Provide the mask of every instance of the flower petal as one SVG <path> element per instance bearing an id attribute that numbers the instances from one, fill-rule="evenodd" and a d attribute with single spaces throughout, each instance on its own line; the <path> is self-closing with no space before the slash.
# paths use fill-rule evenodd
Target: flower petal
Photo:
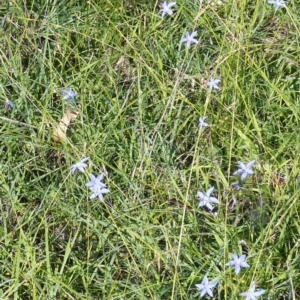
<path id="1" fill-rule="evenodd" d="M 238 163 L 241 169 L 245 170 L 246 168 L 245 164 L 243 162 L 239 161 L 238 162 Z"/>
<path id="2" fill-rule="evenodd" d="M 214 191 L 214 187 L 211 187 L 206 193 L 207 196 L 209 197 L 212 192 Z"/>
<path id="3" fill-rule="evenodd" d="M 258 297 L 265 293 L 265 290 L 261 289 L 261 290 L 256 291 L 253 293 L 255 297 Z"/>
<path id="4" fill-rule="evenodd" d="M 242 173 L 241 178 L 242 182 L 248 175 L 247 172 L 243 172 L 245 173 Z"/>
<path id="5" fill-rule="evenodd" d="M 205 197 L 205 196 L 202 192 L 198 191 L 197 194 L 197 195 L 200 199 L 204 199 Z"/>
<path id="6" fill-rule="evenodd" d="M 209 210 L 213 210 L 213 206 L 208 202 L 207 201 L 206 206 Z"/>
<path id="7" fill-rule="evenodd" d="M 213 197 L 209 197 L 209 202 L 210 202 L 214 203 L 219 204 L 219 200 L 217 198 Z"/>
<path id="8" fill-rule="evenodd" d="M 241 269 L 240 265 L 238 264 L 236 264 L 235 267 L 235 271 L 236 275 L 238 275 Z"/>
<path id="9" fill-rule="evenodd" d="M 247 164 L 247 168 L 251 168 L 253 165 L 254 163 L 255 165 L 256 160 L 253 160 L 251 161 Z"/>

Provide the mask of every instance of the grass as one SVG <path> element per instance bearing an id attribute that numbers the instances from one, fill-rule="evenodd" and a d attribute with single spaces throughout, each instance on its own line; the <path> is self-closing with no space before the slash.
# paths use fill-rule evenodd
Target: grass
<path id="1" fill-rule="evenodd" d="M 227 1 L 220 5 L 206 1 L 201 5 L 196 1 L 178 0 L 173 16 L 159 17 L 159 2 L 138 0 L 63 1 L 15 1 L 0 4 L 1 23 L 0 70 L 1 81 L 0 98 L 4 105 L 7 98 L 14 103 L 15 109 L 1 112 L 0 224 L 0 298 L 8 299 L 200 299 L 200 292 L 194 287 L 206 276 L 219 282 L 214 291 L 214 299 L 241 299 L 240 293 L 246 291 L 253 281 L 267 292 L 259 299 L 296 299 L 300 298 L 299 259 L 300 210 L 299 154 L 300 85 L 299 76 L 299 0 L 288 1 L 287 8 L 276 11 L 265 1 Z M 68 139 L 63 143 L 54 142 L 52 134 L 68 105 L 62 98 L 61 90 L 70 87 L 78 92 L 78 116 L 67 132 Z M 105 172 L 105 182 L 110 190 L 103 202 L 89 199 L 90 193 L 85 185 L 89 173 L 97 174 Z M 232 174 L 238 169 L 237 160 L 246 162 L 257 159 L 254 175 L 247 178 L 239 191 L 234 188 L 239 179 Z M 197 191 L 206 191 L 215 185 L 215 196 L 221 201 L 212 213 L 198 206 Z M 230 253 L 247 254 L 250 268 L 242 270 L 238 277 L 226 264 L 230 259 Z M 199 44 L 187 49 L 178 43 L 186 32 L 198 31 Z M 90 157 L 90 163 L 85 173 L 70 174 L 70 166 L 84 157 Z M 221 90 L 211 92 L 205 83 L 212 77 L 221 79 Z M 201 130 L 197 127 L 199 116 L 206 116 L 210 126 Z"/>

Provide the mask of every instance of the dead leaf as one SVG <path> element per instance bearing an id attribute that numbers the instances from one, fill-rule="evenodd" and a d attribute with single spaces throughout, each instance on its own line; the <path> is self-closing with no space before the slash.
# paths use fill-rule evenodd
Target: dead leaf
<path id="1" fill-rule="evenodd" d="M 71 122 L 76 119 L 79 113 L 79 111 L 76 111 L 68 107 L 62 118 L 53 133 L 53 136 L 52 136 L 55 142 L 57 142 L 62 143 L 66 141 L 66 133 L 70 123 Z"/>

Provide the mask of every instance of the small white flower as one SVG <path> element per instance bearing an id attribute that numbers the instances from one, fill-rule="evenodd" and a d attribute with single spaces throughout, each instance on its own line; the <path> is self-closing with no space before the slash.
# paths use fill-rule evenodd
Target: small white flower
<path id="1" fill-rule="evenodd" d="M 162 13 L 162 17 L 164 17 L 166 14 L 171 15 L 173 14 L 173 12 L 171 8 L 176 5 L 176 2 L 172 2 L 168 3 L 165 1 L 161 4 L 162 9 L 159 11 Z"/>
<path id="2" fill-rule="evenodd" d="M 97 176 L 97 177 L 92 174 L 89 175 L 91 180 L 85 185 L 88 186 L 92 193 L 92 194 L 89 199 L 93 199 L 97 197 L 98 197 L 102 202 L 104 198 L 103 195 L 108 193 L 110 192 L 109 189 L 107 189 L 105 184 L 102 182 L 104 175 L 102 172 L 101 174 Z"/>
<path id="3" fill-rule="evenodd" d="M 211 193 L 214 191 L 214 187 L 211 187 L 205 194 L 199 191 L 197 192 L 197 196 L 199 197 L 201 201 L 200 200 L 199 207 L 207 206 L 206 207 L 211 210 L 213 209 L 213 206 L 210 204 L 213 203 L 219 204 L 219 200 L 218 199 L 214 197 L 210 197 Z"/>
<path id="4" fill-rule="evenodd" d="M 194 44 L 198 44 L 197 38 L 196 40 L 195 38 L 197 35 L 197 31 L 195 31 L 190 34 L 189 32 L 186 33 L 186 37 L 181 39 L 180 42 L 181 43 L 186 43 L 187 48 L 189 48 L 194 42 Z"/>
<path id="5" fill-rule="evenodd" d="M 248 268 L 249 266 L 249 264 L 245 262 L 246 258 L 246 254 L 245 256 L 244 254 L 239 257 L 235 254 L 230 254 L 233 260 L 228 262 L 226 265 L 227 266 L 234 266 L 235 268 L 235 273 L 238 275 L 241 269 L 241 267 Z"/>
<path id="6" fill-rule="evenodd" d="M 199 129 L 202 129 L 204 127 L 208 127 L 209 125 L 209 124 L 205 122 L 205 119 L 208 117 L 206 116 L 202 117 L 200 117 L 199 120 L 199 126 L 198 124 Z"/>
<path id="7" fill-rule="evenodd" d="M 219 90 L 221 88 L 218 86 L 221 81 L 220 79 L 215 79 L 212 77 L 208 83 L 207 81 L 207 85 L 208 85 L 210 89 L 215 89 Z"/>
<path id="8" fill-rule="evenodd" d="M 87 167 L 87 164 L 85 163 L 88 159 L 89 161 L 89 157 L 85 157 L 87 158 L 83 158 L 82 160 L 75 164 L 71 166 L 71 172 L 72 174 L 77 170 L 83 173 L 84 172 L 86 167 Z"/>
<path id="9" fill-rule="evenodd" d="M 90 189 L 92 193 L 92 196 L 91 194 L 90 199 L 93 199 L 97 197 L 101 200 L 99 201 L 103 201 L 104 198 L 103 195 L 110 192 L 108 188 L 101 186 L 104 184 L 102 183 L 100 184 L 95 184 L 94 186 L 90 187 Z"/>
<path id="10" fill-rule="evenodd" d="M 197 284 L 195 285 L 198 290 L 202 292 L 201 293 L 200 297 L 202 297 L 206 294 L 207 294 L 211 297 L 213 297 L 213 293 L 212 290 L 217 284 L 217 282 L 211 281 L 208 280 L 207 276 L 205 276 L 201 284 Z"/>
<path id="11" fill-rule="evenodd" d="M 240 168 L 236 171 L 235 171 L 233 175 L 241 175 L 241 179 L 242 181 L 249 175 L 251 175 L 255 172 L 252 169 L 253 164 L 257 161 L 255 160 L 251 160 L 246 166 L 243 162 L 239 161 L 238 162 Z"/>
<path id="12" fill-rule="evenodd" d="M 276 11 L 280 8 L 286 8 L 286 4 L 285 1 L 281 0 L 270 0 L 272 1 L 268 1 L 268 4 L 274 5 L 275 11 Z"/>
<path id="13" fill-rule="evenodd" d="M 244 300 L 257 300 L 258 297 L 265 293 L 265 290 L 261 289 L 256 291 L 255 288 L 255 282 L 252 282 L 250 286 L 250 289 L 247 291 L 240 294 L 241 296 L 247 298 Z"/>
<path id="14" fill-rule="evenodd" d="M 88 186 L 90 188 L 96 185 L 98 186 L 105 187 L 107 186 L 102 182 L 104 175 L 102 172 L 101 174 L 97 176 L 97 177 L 92 174 L 89 175 L 91 180 L 85 185 Z"/>
<path id="15" fill-rule="evenodd" d="M 71 88 L 64 90 L 62 90 L 62 92 L 64 96 L 64 98 L 62 99 L 69 100 L 75 102 L 75 98 L 77 94 L 78 93 L 74 91 L 73 92 Z"/>

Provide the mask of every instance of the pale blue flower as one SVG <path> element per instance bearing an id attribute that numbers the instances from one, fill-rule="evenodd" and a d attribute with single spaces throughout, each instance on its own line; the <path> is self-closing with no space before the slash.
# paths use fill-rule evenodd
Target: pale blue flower
<path id="1" fill-rule="evenodd" d="M 254 171 L 252 169 L 253 164 L 257 161 L 255 160 L 251 160 L 246 166 L 243 162 L 239 161 L 238 162 L 240 168 L 236 171 L 235 171 L 233 175 L 241 175 L 241 179 L 242 181 L 249 175 L 255 174 L 254 173 Z"/>
<path id="2" fill-rule="evenodd" d="M 197 38 L 196 40 L 195 38 L 197 35 L 197 31 L 195 31 L 190 34 L 191 33 L 187 32 L 185 38 L 182 38 L 180 41 L 180 43 L 186 43 L 187 48 L 188 48 L 192 45 L 190 44 L 198 44 Z"/>
<path id="3" fill-rule="evenodd" d="M 10 100 L 6 99 L 4 107 L 5 110 L 13 109 L 14 107 L 14 105 Z"/>
<path id="4" fill-rule="evenodd" d="M 90 176 L 90 181 L 85 185 L 88 186 L 90 188 L 96 185 L 103 187 L 106 187 L 106 185 L 102 182 L 104 175 L 102 172 L 101 174 L 97 176 L 97 177 L 92 174 L 88 175 Z"/>
<path id="5" fill-rule="evenodd" d="M 226 265 L 227 266 L 234 266 L 235 268 L 235 273 L 238 275 L 242 267 L 247 268 L 249 267 L 249 264 L 245 262 L 246 258 L 246 254 L 245 256 L 244 254 L 239 257 L 235 254 L 230 254 L 233 260 L 228 262 Z"/>
<path id="6" fill-rule="evenodd" d="M 208 85 L 210 89 L 215 89 L 219 90 L 221 88 L 218 86 L 221 81 L 220 79 L 216 79 L 212 77 L 211 77 L 209 82 L 207 82 L 207 86 Z"/>
<path id="7" fill-rule="evenodd" d="M 62 91 L 62 92 L 64 96 L 64 98 L 63 99 L 75 102 L 75 98 L 77 94 L 78 93 L 74 91 L 70 88 L 69 89 L 63 90 Z"/>
<path id="8" fill-rule="evenodd" d="M 211 187 L 205 194 L 199 191 L 197 192 L 197 196 L 199 197 L 201 201 L 200 200 L 199 207 L 207 206 L 206 207 L 210 210 L 214 209 L 212 208 L 214 207 L 210 204 L 213 203 L 219 204 L 219 200 L 218 199 L 214 197 L 210 197 L 211 193 L 214 191 L 214 187 Z"/>
<path id="9" fill-rule="evenodd" d="M 200 117 L 199 120 L 199 126 L 198 124 L 199 129 L 203 129 L 201 128 L 205 127 L 209 126 L 209 124 L 205 122 L 205 119 L 208 117 L 206 116 L 202 117 Z"/>
<path id="10" fill-rule="evenodd" d="M 286 1 L 280 0 L 272 0 L 267 2 L 269 3 L 267 4 L 270 4 L 274 6 L 276 12 L 279 8 L 286 8 Z"/>
<path id="11" fill-rule="evenodd" d="M 265 290 L 261 289 L 259 290 L 255 290 L 255 282 L 252 282 L 250 286 L 250 289 L 247 291 L 240 294 L 243 297 L 245 297 L 245 300 L 257 300 L 257 298 L 261 296 L 261 295 L 265 293 Z"/>
<path id="12" fill-rule="evenodd" d="M 208 280 L 207 276 L 205 276 L 201 284 L 197 284 L 195 285 L 196 287 L 201 293 L 200 297 L 202 297 L 207 294 L 211 297 L 213 297 L 213 293 L 212 289 L 217 285 L 217 282 L 211 281 Z"/>
<path id="13" fill-rule="evenodd" d="M 91 180 L 85 185 L 88 186 L 92 193 L 92 194 L 89 199 L 93 199 L 97 197 L 101 200 L 99 201 L 103 201 L 104 198 L 103 195 L 108 193 L 110 192 L 109 189 L 107 189 L 105 184 L 102 182 L 104 175 L 102 172 L 98 177 L 97 175 L 97 177 L 92 174 L 89 175 Z"/>
<path id="14" fill-rule="evenodd" d="M 90 187 L 90 189 L 92 193 L 92 196 L 91 194 L 90 199 L 93 199 L 97 197 L 101 200 L 99 201 L 103 201 L 104 198 L 103 195 L 110 192 L 110 190 L 105 187 L 101 186 L 104 184 L 102 183 L 98 184 L 93 185 L 95 186 Z"/>
<path id="15" fill-rule="evenodd" d="M 87 164 L 85 163 L 88 159 L 89 161 L 89 157 L 86 157 L 82 159 L 82 160 L 75 164 L 71 166 L 71 172 L 72 174 L 77 170 L 83 173 L 84 172 L 86 167 L 87 167 Z"/>
<path id="16" fill-rule="evenodd" d="M 162 17 L 164 17 L 166 14 L 171 15 L 173 14 L 173 12 L 171 8 L 176 5 L 176 2 L 172 2 L 168 3 L 165 1 L 161 4 L 162 9 L 159 11 L 162 13 Z"/>

